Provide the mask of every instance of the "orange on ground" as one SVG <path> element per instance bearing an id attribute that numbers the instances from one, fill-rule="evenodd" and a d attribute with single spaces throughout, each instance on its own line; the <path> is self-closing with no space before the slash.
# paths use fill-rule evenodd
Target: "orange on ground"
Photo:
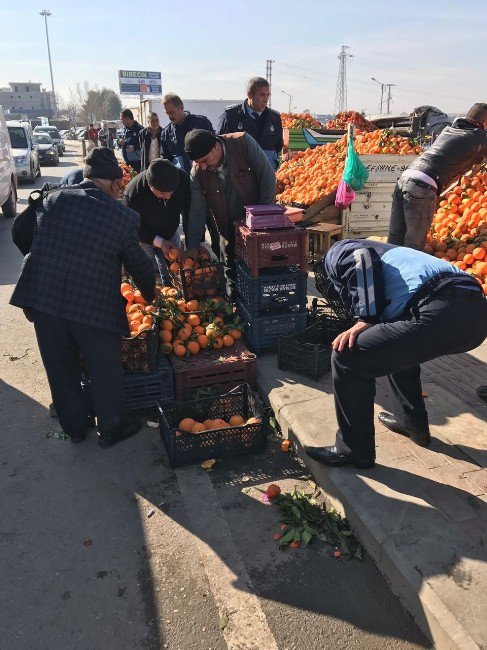
<path id="1" fill-rule="evenodd" d="M 266 492 L 267 496 L 271 499 L 273 499 L 277 497 L 281 492 L 281 488 L 276 484 L 270 484 L 267 489 Z"/>

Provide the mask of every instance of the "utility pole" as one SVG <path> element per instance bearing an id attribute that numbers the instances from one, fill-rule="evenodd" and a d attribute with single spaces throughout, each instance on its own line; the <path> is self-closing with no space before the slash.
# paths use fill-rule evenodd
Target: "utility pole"
<path id="1" fill-rule="evenodd" d="M 395 84 L 387 84 L 388 89 L 387 106 L 387 114 L 390 114 L 390 103 L 392 99 L 391 92 L 391 88 L 395 86 Z"/>
<path id="2" fill-rule="evenodd" d="M 52 15 L 49 10 L 43 9 L 39 15 L 44 16 L 45 21 L 45 25 L 47 44 L 49 63 L 51 80 L 52 94 L 52 99 L 54 114 L 58 113 L 57 112 L 57 104 L 56 100 L 54 83 L 52 65 L 49 38 L 47 21 L 47 17 Z"/>
<path id="3" fill-rule="evenodd" d="M 269 89 L 270 93 L 269 98 L 269 107 L 271 107 L 272 93 L 272 65 L 274 61 L 272 60 L 267 60 L 266 63 L 266 79 L 269 85 Z"/>
<path id="4" fill-rule="evenodd" d="M 289 108 L 288 113 L 291 114 L 292 108 L 292 104 L 293 96 L 289 93 L 283 90 L 281 90 L 282 93 L 287 95 L 289 98 Z"/>
<path id="5" fill-rule="evenodd" d="M 339 62 L 339 67 L 334 110 L 335 114 L 341 112 L 346 111 L 347 105 L 347 93 L 346 70 L 346 66 L 347 58 L 353 58 L 353 56 L 347 52 L 350 46 L 342 46 L 340 53 L 338 56 Z"/>
<path id="6" fill-rule="evenodd" d="M 371 80 L 375 81 L 377 83 L 381 86 L 381 96 L 379 108 L 379 114 L 382 115 L 383 99 L 384 93 L 384 89 L 386 85 L 376 79 L 377 78 L 372 77 Z"/>

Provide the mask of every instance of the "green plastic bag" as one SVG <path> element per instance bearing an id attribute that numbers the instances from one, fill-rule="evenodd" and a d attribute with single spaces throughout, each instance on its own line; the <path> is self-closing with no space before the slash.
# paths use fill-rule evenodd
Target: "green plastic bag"
<path id="1" fill-rule="evenodd" d="M 368 170 L 366 168 L 360 160 L 353 146 L 353 139 L 349 136 L 348 143 L 348 148 L 346 161 L 343 175 L 343 179 L 346 184 L 350 186 L 353 190 L 358 191 L 362 189 L 366 182 L 369 176 Z"/>

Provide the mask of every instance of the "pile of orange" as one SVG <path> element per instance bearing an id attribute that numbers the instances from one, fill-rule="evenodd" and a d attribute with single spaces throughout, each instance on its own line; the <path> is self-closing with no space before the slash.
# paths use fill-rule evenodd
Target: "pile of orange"
<path id="1" fill-rule="evenodd" d="M 282 127 L 291 129 L 296 128 L 323 128 L 323 124 L 317 120 L 307 113 L 296 114 L 290 113 L 281 113 Z"/>
<path id="2" fill-rule="evenodd" d="M 242 335 L 241 330 L 236 322 L 232 309 L 224 309 L 229 306 L 222 297 L 214 297 L 201 303 L 195 300 L 185 301 L 181 299 L 176 299 L 169 294 L 161 308 L 160 352 L 166 355 L 173 353 L 179 357 L 195 355 L 202 350 L 211 349 L 231 348 Z M 230 311 L 230 315 L 225 319 L 226 311 Z"/>
<path id="3" fill-rule="evenodd" d="M 178 275 L 180 271 L 182 271 L 194 269 L 194 275 L 200 275 L 212 272 L 212 267 L 205 266 L 210 259 L 210 255 L 201 251 L 196 259 L 189 257 L 183 260 L 180 260 L 180 255 L 178 249 L 173 249 L 167 256 L 169 271 L 174 275 Z"/>
<path id="4" fill-rule="evenodd" d="M 344 170 L 347 147 L 347 136 L 345 135 L 336 142 L 299 152 L 295 158 L 283 163 L 276 174 L 278 182 L 279 192 L 276 198 L 280 202 L 286 204 L 293 202 L 309 206 L 319 201 L 337 189 Z M 375 130 L 369 133 L 356 130 L 355 148 L 358 154 L 395 154 L 399 155 L 418 154 L 422 152 L 421 147 L 413 140 L 395 134 L 391 129 Z"/>
<path id="5" fill-rule="evenodd" d="M 185 418 L 179 422 L 176 432 L 176 436 L 180 436 L 186 434 L 199 434 L 207 431 L 247 425 L 261 423 L 261 418 L 252 417 L 247 420 L 239 415 L 234 415 L 229 418 L 228 422 L 220 418 L 214 419 L 207 419 L 203 422 L 199 422 L 191 418 Z"/>
<path id="6" fill-rule="evenodd" d="M 148 305 L 139 290 L 134 290 L 131 284 L 127 282 L 122 282 L 121 287 L 121 292 L 123 296 L 127 301 L 126 308 L 126 312 L 130 330 L 130 336 L 133 338 L 146 331 L 152 329 L 156 321 L 157 308 L 153 305 Z"/>
<path id="7" fill-rule="evenodd" d="M 431 228 L 423 251 L 450 262 L 478 279 L 487 296 L 487 171 L 482 170 L 474 174 L 469 174 L 461 178 L 457 185 L 447 193 L 441 201 L 433 219 Z"/>
<path id="8" fill-rule="evenodd" d="M 122 170 L 123 174 L 121 181 L 122 183 L 122 189 L 125 189 L 126 185 L 137 175 L 137 173 L 131 166 L 126 164 L 127 163 L 121 163 L 120 166 Z"/>

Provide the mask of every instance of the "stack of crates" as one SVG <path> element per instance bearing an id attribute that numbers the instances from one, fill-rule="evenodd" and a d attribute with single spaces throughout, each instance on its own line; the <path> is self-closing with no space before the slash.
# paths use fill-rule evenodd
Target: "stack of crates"
<path id="1" fill-rule="evenodd" d="M 276 349 L 279 335 L 290 334 L 303 330 L 306 326 L 307 274 L 307 260 L 308 246 L 306 230 L 295 226 L 285 215 L 285 209 L 278 205 L 246 206 L 247 214 L 246 221 L 236 223 L 235 242 L 237 307 L 244 324 L 244 330 L 247 343 L 254 353 L 258 354 L 266 350 Z"/>

